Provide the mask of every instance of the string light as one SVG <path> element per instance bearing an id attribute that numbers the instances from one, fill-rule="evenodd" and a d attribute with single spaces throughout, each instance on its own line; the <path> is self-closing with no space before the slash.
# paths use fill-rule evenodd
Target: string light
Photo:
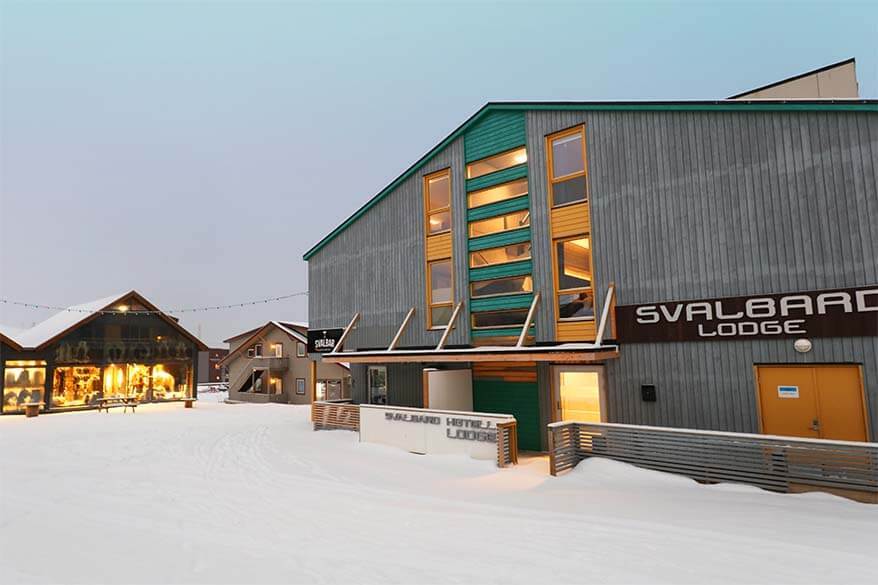
<path id="1" fill-rule="evenodd" d="M 35 309 L 42 309 L 63 312 L 71 312 L 91 314 L 138 315 L 184 313 L 190 313 L 233 309 L 254 305 L 272 303 L 296 297 L 308 295 L 308 291 L 301 291 L 280 296 L 224 305 L 201 307 L 195 307 L 164 310 L 131 309 L 130 307 L 124 310 L 120 308 L 95 310 L 73 307 L 62 307 L 26 302 L 16 301 L 0 297 L 0 303 Z"/>

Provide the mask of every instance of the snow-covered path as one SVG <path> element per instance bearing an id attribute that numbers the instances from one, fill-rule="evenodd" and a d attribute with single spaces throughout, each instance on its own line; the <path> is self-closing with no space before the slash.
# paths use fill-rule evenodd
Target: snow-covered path
<path id="1" fill-rule="evenodd" d="M 95 583 L 220 582 L 415 583 L 536 582 L 647 583 L 878 583 L 878 508 L 822 494 L 779 495 L 741 486 L 702 486 L 686 479 L 593 459 L 564 477 L 549 478 L 544 459 L 533 459 L 513 469 L 497 470 L 492 463 L 460 457 L 417 456 L 381 446 L 359 444 L 354 432 L 311 432 L 307 408 L 281 405 L 230 405 L 200 401 L 193 411 L 178 404 L 144 406 L 135 414 L 86 412 L 30 418 L 0 417 L 0 583 L 35 582 Z"/>

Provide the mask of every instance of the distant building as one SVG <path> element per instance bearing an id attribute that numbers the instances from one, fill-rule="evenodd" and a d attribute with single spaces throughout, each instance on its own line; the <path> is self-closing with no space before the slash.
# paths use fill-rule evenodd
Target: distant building
<path id="1" fill-rule="evenodd" d="M 228 368 L 229 399 L 253 402 L 272 402 L 296 404 L 309 404 L 312 398 L 312 378 L 316 377 L 314 391 L 318 400 L 334 400 L 351 398 L 351 378 L 349 368 L 342 364 L 316 364 L 307 358 L 307 325 L 300 323 L 271 321 L 260 327 L 243 332 L 225 340 L 230 346 L 228 354 L 217 363 Z"/>
<path id="2" fill-rule="evenodd" d="M 27 330 L 6 328 L 0 332 L 0 390 L 3 414 L 21 413 L 25 403 L 43 403 L 43 410 L 56 411 L 94 408 L 99 398 L 118 396 L 136 397 L 143 402 L 160 402 L 195 397 L 198 379 L 199 352 L 208 350 L 206 345 L 182 327 L 173 317 L 160 313 L 158 308 L 137 292 L 132 291 L 68 308 Z"/>
<path id="3" fill-rule="evenodd" d="M 219 363 L 228 354 L 229 350 L 225 348 L 211 348 L 206 351 L 200 353 L 199 364 L 199 383 L 218 383 L 227 381 L 227 368 Z"/>
<path id="4" fill-rule="evenodd" d="M 800 74 L 732 96 L 728 99 L 741 100 L 772 99 L 832 99 L 855 98 L 859 97 L 855 58 L 843 61 Z"/>

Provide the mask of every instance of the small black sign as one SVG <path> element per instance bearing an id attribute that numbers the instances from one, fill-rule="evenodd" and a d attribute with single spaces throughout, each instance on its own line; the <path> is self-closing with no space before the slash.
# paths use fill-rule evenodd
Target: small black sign
<path id="1" fill-rule="evenodd" d="M 307 338 L 308 340 L 307 348 L 309 353 L 327 353 L 333 351 L 342 335 L 344 330 L 341 328 L 334 328 L 332 329 L 309 329 Z"/>

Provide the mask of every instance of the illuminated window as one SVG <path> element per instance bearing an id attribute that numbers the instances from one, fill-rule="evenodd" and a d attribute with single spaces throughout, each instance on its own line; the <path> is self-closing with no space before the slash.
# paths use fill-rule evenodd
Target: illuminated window
<path id="1" fill-rule="evenodd" d="M 3 394 L 3 413 L 24 411 L 24 405 L 28 403 L 42 403 L 44 398 L 46 375 L 46 362 L 42 360 L 11 360 L 5 362 Z M 41 409 L 45 408 L 44 404 Z"/>
<path id="2" fill-rule="evenodd" d="M 305 357 L 306 353 L 306 348 L 305 344 L 298 342 L 297 343 L 297 357 Z"/>
<path id="3" fill-rule="evenodd" d="M 478 267 L 505 263 L 529 259 L 531 256 L 531 244 L 529 242 L 502 247 L 488 249 L 470 253 L 470 266 L 474 268 Z"/>
<path id="4" fill-rule="evenodd" d="M 467 179 L 475 178 L 508 168 L 528 162 L 527 161 L 526 148 L 522 146 L 513 150 L 485 158 L 467 165 Z"/>
<path id="5" fill-rule="evenodd" d="M 589 237 L 583 235 L 555 242 L 556 284 L 556 292 L 558 315 L 559 319 L 594 319 L 594 302 L 590 241 Z"/>
<path id="6" fill-rule="evenodd" d="M 447 325 L 452 312 L 453 298 L 453 284 L 452 263 L 449 258 L 428 263 L 428 294 L 429 318 L 429 327 L 438 327 Z"/>
<path id="7" fill-rule="evenodd" d="M 280 343 L 275 343 L 271 345 L 271 347 L 272 353 L 274 357 L 279 357 L 277 358 L 283 357 L 283 345 Z"/>
<path id="8" fill-rule="evenodd" d="M 532 292 L 533 288 L 532 278 L 529 274 L 525 276 L 517 276 L 494 279 L 476 282 L 471 283 L 471 295 L 473 298 Z"/>
<path id="9" fill-rule="evenodd" d="M 478 329 L 483 328 L 522 326 L 523 326 L 528 314 L 528 309 L 517 309 L 515 310 L 497 311 L 474 313 L 472 315 L 472 327 Z"/>
<path id="10" fill-rule="evenodd" d="M 468 194 L 468 207 L 473 208 L 526 195 L 528 192 L 528 181 L 526 178 L 513 181 L 485 189 L 473 192 Z"/>
<path id="11" fill-rule="evenodd" d="M 271 377 L 269 383 L 270 393 L 278 394 L 282 393 L 283 389 L 283 382 L 282 378 L 276 377 Z"/>
<path id="12" fill-rule="evenodd" d="M 427 224 L 427 234 L 432 235 L 449 231 L 451 227 L 451 181 L 450 170 L 446 169 L 425 178 L 425 204 Z"/>
<path id="13" fill-rule="evenodd" d="M 67 408 L 91 405 L 95 399 L 101 396 L 101 371 L 99 367 L 93 366 L 76 366 L 72 367 L 55 367 L 54 374 L 52 396 L 52 408 Z"/>
<path id="14" fill-rule="evenodd" d="M 477 237 L 516 229 L 530 225 L 530 211 L 519 211 L 512 213 L 479 221 L 471 222 L 469 226 L 470 237 Z"/>
<path id="15" fill-rule="evenodd" d="M 547 140 L 549 181 L 552 206 L 556 206 L 587 201 L 587 189 L 585 136 L 584 125 L 549 136 Z"/>

